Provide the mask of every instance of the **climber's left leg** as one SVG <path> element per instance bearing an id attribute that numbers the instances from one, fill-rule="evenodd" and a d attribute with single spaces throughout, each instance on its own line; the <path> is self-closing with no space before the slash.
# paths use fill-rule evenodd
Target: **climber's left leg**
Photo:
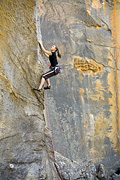
<path id="1" fill-rule="evenodd" d="M 39 89 L 40 91 L 43 86 L 45 82 L 45 78 L 42 77 L 38 90 Z"/>

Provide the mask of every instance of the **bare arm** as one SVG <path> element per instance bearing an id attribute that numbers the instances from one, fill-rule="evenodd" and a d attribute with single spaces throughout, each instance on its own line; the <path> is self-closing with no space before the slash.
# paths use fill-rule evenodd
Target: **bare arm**
<path id="1" fill-rule="evenodd" d="M 49 55 L 45 53 L 45 55 L 48 59 L 49 57 Z"/>
<path id="2" fill-rule="evenodd" d="M 52 53 L 51 52 L 46 50 L 40 42 L 39 43 L 39 44 L 41 48 L 42 51 L 47 55 L 52 55 Z"/>

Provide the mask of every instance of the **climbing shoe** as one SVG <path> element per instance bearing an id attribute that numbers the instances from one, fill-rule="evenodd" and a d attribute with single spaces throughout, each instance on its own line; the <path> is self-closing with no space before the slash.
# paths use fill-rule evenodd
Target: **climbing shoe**
<path id="1" fill-rule="evenodd" d="M 48 86 L 44 87 L 44 89 L 50 89 L 51 87 L 52 86 Z"/>
<path id="2" fill-rule="evenodd" d="M 35 88 L 32 89 L 39 92 L 42 90 Z"/>

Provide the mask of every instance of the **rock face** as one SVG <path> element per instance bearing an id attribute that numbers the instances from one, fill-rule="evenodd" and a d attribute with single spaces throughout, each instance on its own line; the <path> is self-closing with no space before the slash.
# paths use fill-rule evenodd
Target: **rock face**
<path id="1" fill-rule="evenodd" d="M 0 63 L 1 70 L 0 75 L 1 80 L 0 93 L 1 106 L 0 113 L 0 159 L 0 180 L 22 180 L 39 179 L 43 180 L 49 177 L 48 179 L 53 179 L 52 164 L 50 168 L 50 174 L 49 171 L 49 166 L 50 158 L 47 158 L 48 154 L 48 150 L 53 155 L 51 147 L 49 148 L 49 142 L 51 145 L 49 134 L 45 128 L 45 122 L 43 110 L 44 110 L 44 95 L 43 91 L 40 95 L 32 91 L 33 87 L 37 86 L 40 79 L 40 75 L 43 71 L 43 66 L 42 59 L 40 56 L 38 47 L 37 38 L 41 39 L 40 32 L 38 35 L 39 23 L 39 7 L 38 2 L 34 1 L 24 0 L 2 0 L 0 3 Z M 46 141 L 48 141 L 47 146 L 48 148 L 46 148 Z M 54 175 L 54 177 L 58 177 Z"/>
<path id="2" fill-rule="evenodd" d="M 48 94 L 49 112 L 52 125 L 53 134 L 55 149 L 64 156 L 71 160 L 79 162 L 83 160 L 91 158 L 96 163 L 103 163 L 105 166 L 108 173 L 110 173 L 110 169 L 120 164 L 120 157 L 119 153 L 120 147 L 120 125 L 119 121 L 120 115 L 119 110 L 120 106 L 119 102 L 120 88 L 120 57 L 119 53 L 120 43 L 120 31 L 118 23 L 120 20 L 120 6 L 119 1 L 104 1 L 104 2 L 97 0 L 90 1 L 86 0 L 60 0 L 58 1 L 54 0 L 48 1 L 44 0 L 40 2 L 41 28 L 43 42 L 46 48 L 49 48 L 52 44 L 56 44 L 61 51 L 63 60 L 59 59 L 59 63 L 63 69 L 63 74 L 51 79 L 52 88 Z"/>
<path id="3" fill-rule="evenodd" d="M 82 161 L 79 165 L 77 162 L 73 161 L 73 162 L 70 160 L 64 157 L 63 157 L 58 153 L 56 153 L 56 156 L 58 161 L 59 167 L 61 171 L 62 176 L 64 180 L 69 180 L 69 179 L 73 180 L 82 179 L 87 179 L 92 180 L 97 179 L 96 174 L 96 168 L 94 163 L 90 161 L 85 161 L 83 164 Z"/>
<path id="4" fill-rule="evenodd" d="M 45 58 L 40 51 L 37 40 L 42 41 L 47 50 L 51 45 L 56 44 L 59 48 L 62 54 L 62 58 L 59 63 L 63 69 L 63 73 L 51 79 L 52 89 L 48 91 L 48 98 L 47 102 L 53 137 L 53 141 L 56 152 L 56 157 L 64 180 L 69 180 L 84 179 L 91 180 L 97 178 L 106 177 L 105 173 L 97 172 L 95 164 L 103 163 L 108 174 L 110 174 L 110 169 L 117 169 L 120 162 L 120 157 L 119 152 L 120 148 L 119 139 L 119 129 L 120 125 L 119 121 L 120 67 L 120 57 L 118 51 L 120 47 L 120 31 L 118 23 L 120 19 L 119 13 L 120 9 L 119 1 L 103 1 L 71 0 L 0 0 L 0 7 L 0 79 L 0 101 L 1 99 L 0 113 L 0 180 L 35 180 L 39 179 L 58 180 L 59 176 L 54 165 L 54 156 L 50 134 L 50 130 L 45 126 L 48 126 L 48 120 L 45 111 L 44 92 L 38 93 L 34 92 L 32 88 L 37 87 L 40 81 L 40 77 L 45 68 Z M 118 173 L 115 178 L 119 176 Z"/>

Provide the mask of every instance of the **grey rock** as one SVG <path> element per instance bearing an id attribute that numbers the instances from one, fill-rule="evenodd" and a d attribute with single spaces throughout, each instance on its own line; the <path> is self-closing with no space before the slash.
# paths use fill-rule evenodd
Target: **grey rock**
<path id="1" fill-rule="evenodd" d="M 39 14 L 39 1 L 19 0 L 11 1 L 7 0 L 3 1 L 0 1 L 0 47 L 0 62 L 1 70 L 0 75 L 1 79 L 0 92 L 0 98 L 1 102 L 0 111 L 0 180 L 35 180 L 40 179 L 42 180 L 47 179 L 51 180 L 54 178 L 58 178 L 56 171 L 52 167 L 52 161 L 49 156 L 46 146 L 47 142 L 51 144 L 50 138 L 45 136 L 45 128 L 44 105 L 44 93 L 38 94 L 33 91 L 33 87 L 37 87 L 40 77 L 43 72 L 43 59 L 40 52 L 37 40 L 41 40 Z M 49 151 L 52 151 L 52 147 L 50 145 Z"/>
<path id="2" fill-rule="evenodd" d="M 108 180 L 119 180 L 120 178 L 120 167 L 118 167 L 116 171 L 115 170 L 111 170 L 114 172 L 108 177 Z"/>
<path id="3" fill-rule="evenodd" d="M 104 166 L 103 164 L 100 164 L 98 168 L 97 178 L 100 180 L 107 180 L 107 179 Z"/>
<path id="4" fill-rule="evenodd" d="M 52 88 L 48 93 L 48 101 L 49 115 L 52 129 L 53 141 L 57 156 L 58 163 L 64 180 L 91 180 L 106 179 L 106 173 L 109 179 L 119 179 L 119 173 L 114 172 L 111 176 L 110 170 L 118 167 L 120 163 L 119 144 L 119 121 L 118 117 L 119 101 L 119 69 L 120 65 L 119 56 L 119 44 L 115 45 L 119 40 L 119 27 L 116 23 L 119 19 L 119 13 L 115 12 L 115 6 L 119 11 L 120 7 L 119 1 L 104 1 L 104 5 L 102 1 L 64 0 L 6 0 L 1 0 L 0 3 L 0 82 L 0 140 L 0 180 L 45 180 L 58 180 L 59 176 L 54 166 L 55 158 L 51 138 L 51 131 L 47 128 L 48 122 L 45 110 L 45 99 L 44 92 L 39 93 L 33 92 L 33 87 L 37 87 L 40 81 L 40 77 L 44 70 L 45 59 L 38 45 L 38 40 L 43 42 L 46 49 L 49 49 L 51 45 L 56 44 L 59 48 L 62 54 L 62 59 L 58 62 L 63 69 L 63 73 L 51 79 Z M 95 164 L 104 164 L 106 172 L 103 167 L 97 174 Z M 75 60 L 78 60 L 77 64 L 75 69 Z"/>
<path id="5" fill-rule="evenodd" d="M 59 168 L 62 176 L 64 180 L 70 180 L 68 179 L 75 180 L 79 179 L 82 180 L 80 179 L 89 180 L 94 180 L 96 177 L 96 169 L 95 164 L 94 164 L 90 161 L 87 160 L 84 164 L 84 162 L 81 162 L 79 165 L 78 162 L 74 161 L 72 161 L 64 157 L 60 154 L 57 151 L 56 153 L 56 157 Z"/>
<path id="6" fill-rule="evenodd" d="M 118 2 L 110 2 L 104 1 L 104 5 L 99 1 L 84 1 L 84 3 L 78 0 L 62 0 L 56 1 L 52 0 L 48 2 L 44 1 L 41 4 L 41 31 L 45 46 L 49 48 L 52 44 L 56 44 L 59 48 L 62 55 L 62 59 L 58 59 L 59 64 L 63 69 L 63 73 L 51 79 L 52 88 L 49 92 L 48 97 L 48 102 L 50 119 L 53 132 L 53 138 L 55 149 L 61 154 L 69 159 L 77 161 L 79 163 L 88 158 L 93 159 L 98 164 L 102 163 L 105 167 L 108 175 L 110 175 L 110 170 L 118 166 L 120 162 L 120 156 L 118 148 L 119 146 L 119 130 L 116 128 L 120 126 L 113 127 L 118 122 L 116 118 L 120 115 L 115 116 L 115 111 L 117 114 L 116 105 L 119 109 L 119 104 L 115 105 L 113 102 L 114 100 L 114 95 L 117 100 L 115 86 L 112 84 L 116 84 L 116 77 L 113 71 L 117 74 L 119 80 L 119 70 L 117 70 L 115 66 L 116 62 L 120 67 L 118 53 L 115 42 L 119 41 L 119 39 L 115 40 L 116 34 L 120 29 L 113 23 L 118 22 L 118 18 L 120 13 L 116 13 L 115 8 L 120 9 L 120 6 Z M 79 59 L 77 68 L 75 68 L 75 59 Z M 116 50 L 116 56 L 115 53 L 115 48 Z"/>

